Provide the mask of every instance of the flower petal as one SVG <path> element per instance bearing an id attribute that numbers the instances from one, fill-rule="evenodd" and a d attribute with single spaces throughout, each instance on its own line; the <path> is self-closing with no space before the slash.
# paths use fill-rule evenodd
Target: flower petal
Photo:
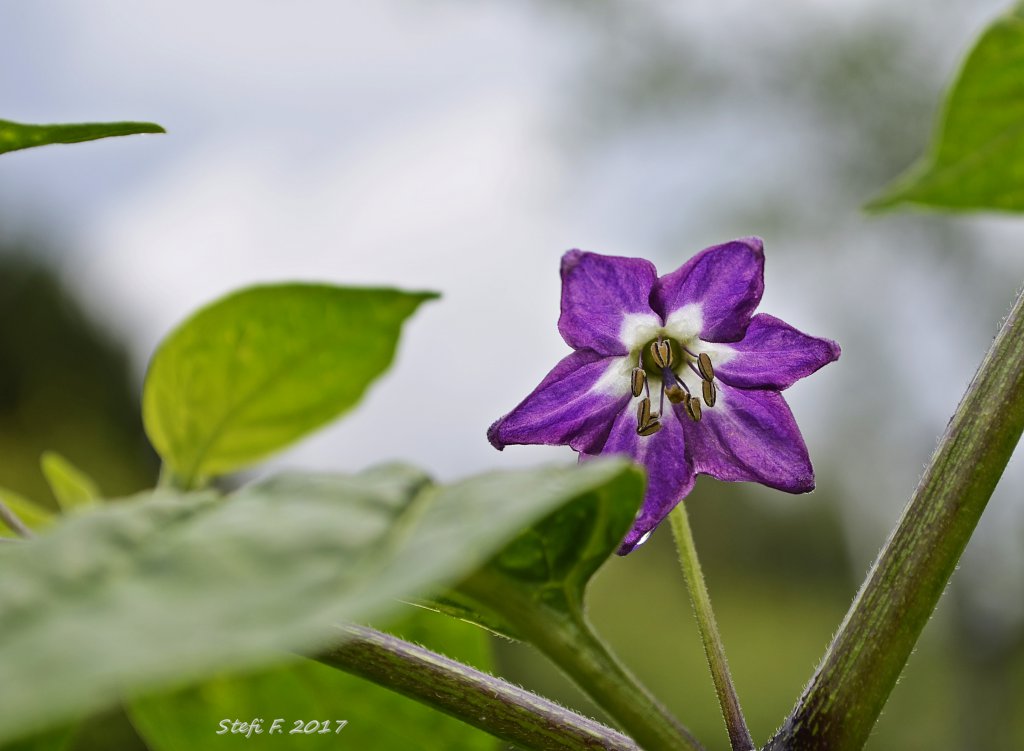
<path id="1" fill-rule="evenodd" d="M 490 443 L 500 450 L 511 444 L 528 444 L 569 445 L 579 451 L 599 452 L 616 416 L 624 409 L 631 397 L 629 390 L 628 363 L 621 363 L 619 358 L 609 358 L 589 350 L 580 350 L 562 359 L 534 390 L 512 411 L 491 425 L 487 433 Z M 624 370 L 620 388 L 607 388 L 608 376 L 616 368 Z"/>
<path id="2" fill-rule="evenodd" d="M 763 245 L 761 239 L 751 236 L 703 250 L 677 270 L 657 280 L 651 299 L 653 309 L 668 322 L 673 313 L 694 304 L 699 305 L 702 323 L 700 338 L 710 341 L 736 341 L 742 337 L 752 314 L 759 303 L 763 292 Z"/>
<path id="3" fill-rule="evenodd" d="M 773 316 L 765 314 L 758 314 L 752 318 L 743 339 L 730 345 L 731 356 L 714 370 L 717 377 L 731 385 L 746 388 L 766 388 L 785 389 L 798 380 L 813 373 L 825 365 L 838 359 L 841 350 L 836 342 L 806 335 Z"/>
<path id="4" fill-rule="evenodd" d="M 647 486 L 643 503 L 634 523 L 618 550 L 619 555 L 625 555 L 635 548 L 693 488 L 696 476 L 685 454 L 683 428 L 673 411 L 669 409 L 663 419 L 663 428 L 654 435 L 641 437 L 636 432 L 636 417 L 633 409 L 625 409 L 618 417 L 601 452 L 602 455 L 625 454 L 644 466 L 647 474 Z M 581 454 L 581 461 L 588 457 Z"/>
<path id="5" fill-rule="evenodd" d="M 773 390 L 752 390 L 733 388 L 720 382 L 716 407 L 703 410 L 701 422 L 686 425 L 686 440 L 695 471 L 726 481 L 752 481 L 791 493 L 808 492 L 814 488 L 814 475 L 806 447 L 791 411 L 780 393 Z"/>
<path id="6" fill-rule="evenodd" d="M 572 347 L 578 349 L 589 348 L 606 355 L 621 355 L 629 352 L 629 345 L 623 342 L 624 328 L 639 315 L 642 320 L 650 319 L 655 325 L 660 325 L 650 306 L 650 295 L 657 276 L 654 265 L 644 259 L 605 256 L 578 250 L 571 250 L 563 256 L 561 270 L 562 284 L 561 311 L 558 327 L 563 339 Z"/>

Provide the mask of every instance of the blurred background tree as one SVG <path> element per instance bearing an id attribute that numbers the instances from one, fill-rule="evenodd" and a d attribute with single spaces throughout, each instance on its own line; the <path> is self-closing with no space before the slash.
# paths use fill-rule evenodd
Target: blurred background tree
<path id="1" fill-rule="evenodd" d="M 40 469 L 40 457 L 44 451 L 57 451 L 92 476 L 109 497 L 127 496 L 154 484 L 159 464 L 142 431 L 138 399 L 139 382 L 129 363 L 125 347 L 91 321 L 78 300 L 61 281 L 55 268 L 44 260 L 52 255 L 30 240 L 16 241 L 0 241 L 0 485 L 55 511 L 59 508 Z M 63 729 L 42 735 L 38 748 L 93 749 L 145 749 L 121 711 L 113 710 L 72 729 Z M 33 740 L 11 747 L 28 751 L 37 747 Z"/>

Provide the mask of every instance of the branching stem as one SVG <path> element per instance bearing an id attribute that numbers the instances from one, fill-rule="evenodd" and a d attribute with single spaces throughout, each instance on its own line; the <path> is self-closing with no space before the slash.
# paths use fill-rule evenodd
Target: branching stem
<path id="1" fill-rule="evenodd" d="M 625 735 L 502 680 L 393 636 L 360 626 L 343 626 L 338 628 L 341 639 L 338 645 L 323 652 L 316 659 L 328 665 L 364 678 L 444 712 L 497 737 L 521 747 L 541 751 L 640 751 L 639 747 Z"/>

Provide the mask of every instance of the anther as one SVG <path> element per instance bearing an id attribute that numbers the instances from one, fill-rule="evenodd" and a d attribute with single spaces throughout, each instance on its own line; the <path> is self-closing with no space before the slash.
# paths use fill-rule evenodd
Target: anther
<path id="1" fill-rule="evenodd" d="M 714 378 L 714 371 L 710 357 L 706 353 L 702 352 L 698 356 L 697 361 L 700 374 L 705 381 L 712 381 Z"/>
<path id="2" fill-rule="evenodd" d="M 676 404 L 682 403 L 687 395 L 685 391 L 677 384 L 673 383 L 666 387 L 664 391 L 665 395 L 667 396 L 671 403 Z"/>
<path id="3" fill-rule="evenodd" d="M 652 343 L 650 347 L 651 352 L 654 363 L 659 368 L 671 367 L 673 360 L 672 348 L 668 341 L 663 340 L 659 340 Z"/>
<path id="4" fill-rule="evenodd" d="M 696 398 L 692 398 L 688 395 L 684 402 L 685 409 L 690 418 L 697 422 L 699 422 L 701 418 L 701 411 L 700 400 Z"/>
<path id="5" fill-rule="evenodd" d="M 637 430 L 637 434 L 641 436 L 649 436 L 658 432 L 663 426 L 663 424 L 657 420 L 654 420 L 643 426 L 638 426 Z"/>
<path id="6" fill-rule="evenodd" d="M 709 407 L 713 407 L 716 401 L 717 395 L 717 390 L 715 385 L 712 381 L 706 380 L 702 382 L 702 393 L 705 404 Z"/>
<path id="7" fill-rule="evenodd" d="M 638 430 L 650 423 L 652 418 L 651 409 L 651 402 L 650 398 L 643 398 L 638 405 L 637 416 Z"/>
<path id="8" fill-rule="evenodd" d="M 638 397 L 643 391 L 646 381 L 646 371 L 641 367 L 637 367 L 633 369 L 631 376 L 631 391 L 633 397 Z"/>

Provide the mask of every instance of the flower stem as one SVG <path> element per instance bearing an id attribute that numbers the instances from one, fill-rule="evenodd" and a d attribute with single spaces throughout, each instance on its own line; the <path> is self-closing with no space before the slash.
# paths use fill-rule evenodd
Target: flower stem
<path id="1" fill-rule="evenodd" d="M 542 751 L 592 751 L 598 749 L 617 751 L 641 751 L 634 742 L 620 733 L 507 682 L 388 634 L 357 626 L 340 626 L 338 630 L 343 641 L 315 657 L 318 661 L 361 677 L 448 714 L 517 746 Z"/>
<path id="2" fill-rule="evenodd" d="M 709 666 L 733 751 L 750 751 L 755 745 L 742 713 L 739 701 L 728 667 L 723 644 L 714 615 L 693 538 L 684 502 L 679 503 L 670 514 L 670 521 L 677 547 L 680 563 L 697 620 Z"/>
<path id="3" fill-rule="evenodd" d="M 882 549 L 808 687 L 777 736 L 766 747 L 774 751 L 788 751 L 827 748 L 837 751 L 860 749 L 866 741 L 919 636 L 934 609 L 1024 429 L 1024 293 L 1023 289 L 960 403 L 898 525 Z"/>

